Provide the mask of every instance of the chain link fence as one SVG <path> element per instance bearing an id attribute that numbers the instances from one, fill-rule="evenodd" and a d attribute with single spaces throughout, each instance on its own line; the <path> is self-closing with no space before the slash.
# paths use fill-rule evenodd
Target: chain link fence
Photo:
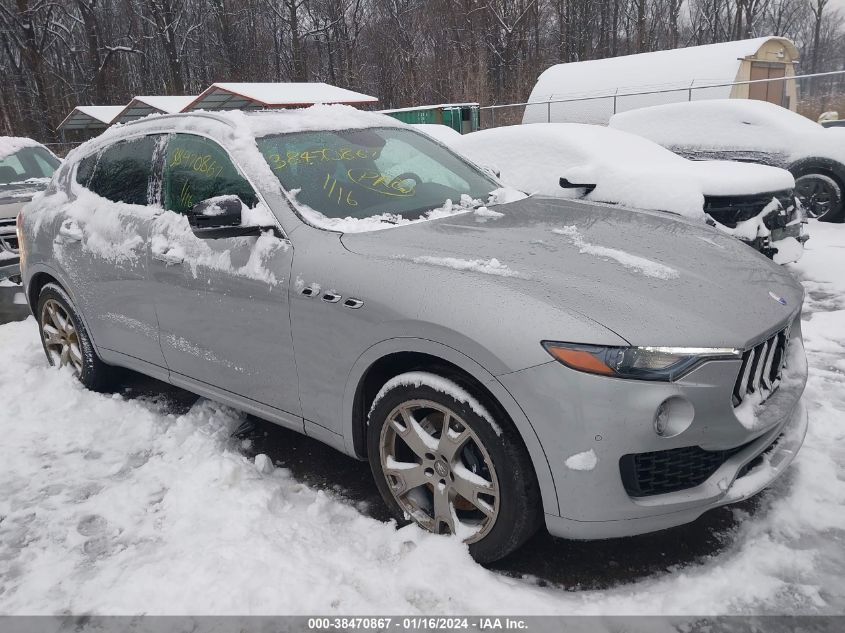
<path id="1" fill-rule="evenodd" d="M 641 91 L 617 91 L 598 94 L 573 94 L 545 101 L 481 106 L 481 129 L 528 122 L 568 122 L 606 124 L 614 113 L 668 103 L 728 97 L 738 87 L 748 87 L 748 92 L 759 92 L 761 87 L 767 87 L 762 92 L 767 94 L 771 92 L 786 96 L 794 95 L 796 110 L 815 121 L 822 112 L 831 110 L 838 111 L 841 118 L 845 118 L 845 70 L 834 71 L 789 77 L 697 85 L 693 82 L 689 86 Z"/>

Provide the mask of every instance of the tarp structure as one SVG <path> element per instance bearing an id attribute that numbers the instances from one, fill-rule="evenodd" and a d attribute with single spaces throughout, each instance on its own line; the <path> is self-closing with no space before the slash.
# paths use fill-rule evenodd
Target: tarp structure
<path id="1" fill-rule="evenodd" d="M 700 87 L 739 81 L 741 66 L 767 44 L 774 42 L 782 52 L 777 61 L 793 62 L 798 55 L 793 43 L 786 38 L 761 37 L 751 39 L 554 65 L 541 74 L 528 100 L 539 105 L 526 105 L 522 123 L 557 121 L 593 123 L 606 123 L 615 112 L 684 100 L 727 98 L 733 96 L 731 85 L 706 88 Z M 571 102 L 547 104 L 547 101 L 577 99 Z M 654 94 L 629 94 L 668 90 L 673 91 Z"/>
<path id="2" fill-rule="evenodd" d="M 205 110 L 224 110 L 303 107 L 319 103 L 324 104 L 341 104 L 356 105 L 376 103 L 379 99 L 368 95 L 318 82 L 312 83 L 216 83 L 211 85 L 182 111 Z"/>
<path id="3" fill-rule="evenodd" d="M 124 106 L 116 105 L 118 106 L 76 106 L 57 128 L 62 131 L 81 130 L 102 130 L 109 126 L 117 115 L 124 109 Z"/>
<path id="4" fill-rule="evenodd" d="M 142 118 L 151 114 L 171 114 L 180 112 L 197 97 L 193 96 L 149 96 L 135 96 L 122 110 L 114 119 L 111 123 L 124 123 Z"/>

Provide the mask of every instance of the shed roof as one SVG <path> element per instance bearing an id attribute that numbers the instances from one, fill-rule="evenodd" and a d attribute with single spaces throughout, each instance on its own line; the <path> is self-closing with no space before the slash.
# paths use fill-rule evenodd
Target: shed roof
<path id="1" fill-rule="evenodd" d="M 785 62 L 797 61 L 798 51 L 789 39 L 776 37 L 761 37 L 752 39 L 728 42 L 554 65 L 540 75 L 528 101 L 532 103 L 566 99 L 611 97 L 618 95 L 677 89 L 675 94 L 651 95 L 651 99 L 627 97 L 630 106 L 641 107 L 688 97 L 682 91 L 690 88 L 735 82 L 743 60 L 757 54 L 763 45 L 773 40 L 783 46 Z M 728 98 L 732 87 L 724 86 L 695 91 L 694 98 Z M 547 106 L 527 106 L 523 123 L 547 119 Z M 575 104 L 566 105 L 566 110 L 595 110 L 601 106 L 596 102 L 584 101 L 577 108 Z M 584 120 L 579 117 L 568 120 Z"/>
<path id="2" fill-rule="evenodd" d="M 117 106 L 76 106 L 58 126 L 58 130 L 96 130 L 103 129 L 109 126 L 114 119 L 125 107 L 117 104 Z"/>
<path id="3" fill-rule="evenodd" d="M 371 96 L 319 82 L 311 83 L 214 83 L 185 107 L 182 111 L 202 110 L 226 110 L 309 106 L 317 103 L 332 104 L 352 104 L 375 103 L 378 99 Z"/>
<path id="4" fill-rule="evenodd" d="M 145 117 L 151 114 L 169 114 L 178 113 L 195 99 L 195 96 L 159 96 L 148 95 L 144 96 L 135 96 L 112 121 L 112 123 L 123 123 Z"/>

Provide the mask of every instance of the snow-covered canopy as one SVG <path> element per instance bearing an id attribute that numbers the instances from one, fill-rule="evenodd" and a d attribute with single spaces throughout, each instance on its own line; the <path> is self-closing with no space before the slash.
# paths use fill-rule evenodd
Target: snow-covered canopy
<path id="1" fill-rule="evenodd" d="M 196 96 L 158 96 L 148 95 L 146 96 L 135 96 L 122 110 L 113 120 L 112 123 L 123 123 L 145 117 L 151 114 L 171 114 L 179 112 L 194 100 Z"/>
<path id="2" fill-rule="evenodd" d="M 609 125 L 614 128 L 636 134 L 668 147 L 695 150 L 739 150 L 777 153 L 789 161 L 811 156 L 826 157 L 845 164 L 845 129 L 827 129 L 805 117 L 776 105 L 756 100 L 723 99 L 697 102 L 669 104 L 630 111 L 613 116 Z"/>
<path id="3" fill-rule="evenodd" d="M 562 177 L 575 184 L 595 185 L 595 189 L 584 197 L 590 200 L 646 209 L 668 211 L 696 219 L 704 219 L 703 204 L 705 195 L 738 195 L 771 192 L 794 188 L 794 180 L 790 173 L 778 168 L 721 161 L 689 161 L 639 136 L 599 126 L 570 123 L 540 123 L 489 129 L 461 136 L 449 144 L 475 162 L 498 170 L 504 183 L 527 192 L 562 197 L 581 197 L 585 188 L 563 189 L 559 183 Z"/>
<path id="4" fill-rule="evenodd" d="M 740 68 L 745 59 L 755 55 L 767 42 L 774 41 L 783 46 L 785 59 L 797 60 L 798 54 L 793 43 L 785 38 L 761 37 L 758 38 L 554 65 L 541 74 L 529 98 L 529 103 L 543 103 L 526 107 L 522 123 L 544 122 L 548 120 L 550 107 L 552 121 L 570 121 L 590 123 L 605 123 L 613 113 L 613 96 L 649 91 L 674 90 L 666 93 L 617 97 L 616 112 L 620 111 L 689 99 L 688 89 L 698 87 L 691 95 L 692 100 L 726 98 L 731 95 L 731 85 L 701 89 L 700 87 L 737 81 Z M 588 98 L 588 100 L 545 105 L 548 100 Z"/>
<path id="5" fill-rule="evenodd" d="M 125 107 L 118 105 L 116 106 L 76 106 L 57 128 L 60 130 L 92 130 L 103 129 L 109 126 L 115 118 Z"/>
<path id="6" fill-rule="evenodd" d="M 20 137 L 0 136 L 0 161 L 26 147 L 34 147 L 32 146 L 44 147 L 39 143 L 32 139 L 24 137 Z"/>
<path id="7" fill-rule="evenodd" d="M 376 103 L 378 98 L 319 82 L 308 83 L 215 83 L 210 86 L 184 108 L 184 111 L 201 110 L 224 110 L 270 108 L 301 107 L 319 103 L 354 104 Z"/>

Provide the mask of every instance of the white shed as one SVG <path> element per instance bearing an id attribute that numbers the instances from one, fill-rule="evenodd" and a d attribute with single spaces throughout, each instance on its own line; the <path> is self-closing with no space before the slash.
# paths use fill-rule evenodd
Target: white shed
<path id="1" fill-rule="evenodd" d="M 794 67 L 798 60 L 798 51 L 791 40 L 778 37 L 759 38 L 554 65 L 541 74 L 530 96 L 523 117 L 523 123 L 552 121 L 606 124 L 613 113 L 649 106 L 680 101 L 721 98 L 747 98 L 765 100 L 795 110 L 797 98 L 795 81 L 775 81 L 735 85 L 730 83 L 764 79 L 777 79 L 795 76 Z"/>

